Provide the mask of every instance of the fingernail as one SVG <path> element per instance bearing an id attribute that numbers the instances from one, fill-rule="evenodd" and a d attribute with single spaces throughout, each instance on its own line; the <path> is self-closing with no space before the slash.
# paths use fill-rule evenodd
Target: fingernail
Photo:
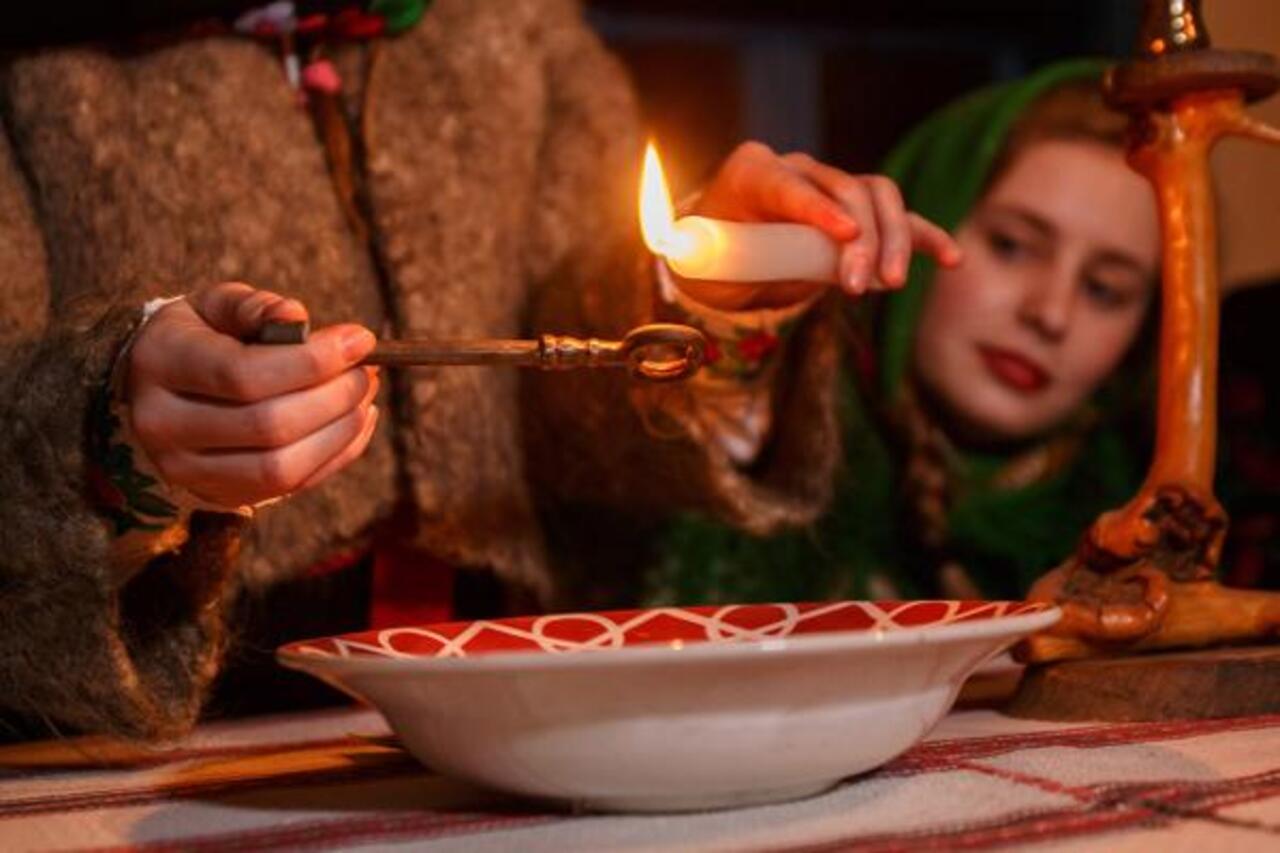
<path id="1" fill-rule="evenodd" d="M 886 284 L 896 285 L 902 283 L 905 277 L 905 272 L 903 263 L 899 260 L 895 259 L 885 266 L 883 277 Z"/>
<path id="2" fill-rule="evenodd" d="M 268 307 L 264 312 L 268 319 L 287 321 L 307 321 L 308 315 L 305 306 L 296 299 L 277 297 L 278 301 Z"/>
<path id="3" fill-rule="evenodd" d="M 840 254 L 838 269 L 838 273 L 841 284 L 846 291 L 852 293 L 855 274 L 855 270 L 851 253 L 847 249 Z"/>
<path id="4" fill-rule="evenodd" d="M 848 286 L 852 292 L 859 293 L 865 288 L 866 273 L 860 260 L 851 259 L 846 268 L 846 281 Z"/>
<path id="5" fill-rule="evenodd" d="M 376 340 L 372 332 L 362 327 L 356 327 L 343 332 L 341 339 L 342 352 L 347 361 L 355 362 L 362 358 L 370 352 L 376 344 Z"/>
<path id="6" fill-rule="evenodd" d="M 378 379 L 372 368 L 365 368 L 367 381 L 366 389 L 361 400 L 361 405 L 366 405 L 372 402 L 376 397 L 380 388 Z"/>

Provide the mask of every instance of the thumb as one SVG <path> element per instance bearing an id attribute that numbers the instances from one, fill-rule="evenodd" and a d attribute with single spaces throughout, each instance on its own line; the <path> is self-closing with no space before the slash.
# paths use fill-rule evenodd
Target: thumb
<path id="1" fill-rule="evenodd" d="M 241 340 L 250 339 L 266 321 L 296 322 L 309 322 L 309 315 L 302 303 L 267 290 L 262 290 L 240 282 L 227 282 L 200 289 L 187 297 L 187 301 L 204 322 L 216 331 Z"/>

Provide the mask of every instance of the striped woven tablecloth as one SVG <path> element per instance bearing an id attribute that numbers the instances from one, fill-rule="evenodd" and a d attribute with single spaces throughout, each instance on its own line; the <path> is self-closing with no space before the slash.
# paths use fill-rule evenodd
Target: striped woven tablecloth
<path id="1" fill-rule="evenodd" d="M 578 815 L 505 799 L 432 774 L 396 747 L 379 715 L 352 709 L 207 725 L 177 748 L 145 752 L 92 738 L 0 748 L 0 850 L 79 849 L 285 850 L 407 846 L 451 850 L 857 850 L 980 849 L 1005 845 L 1056 850 L 1150 851 L 1280 850 L 1280 716 L 1189 722 L 1066 726 L 1014 720 L 985 710 L 954 712 L 921 744 L 880 770 L 807 801 L 733 811 L 659 816 Z"/>

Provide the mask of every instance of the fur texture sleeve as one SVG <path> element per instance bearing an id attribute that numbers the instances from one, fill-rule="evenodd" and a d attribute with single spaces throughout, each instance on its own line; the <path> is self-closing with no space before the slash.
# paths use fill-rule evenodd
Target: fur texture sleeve
<path id="1" fill-rule="evenodd" d="M 220 662 L 224 640 L 223 607 L 232 590 L 229 581 L 239 522 L 229 517 L 194 514 L 187 546 L 157 559 L 123 589 L 115 588 L 109 530 L 86 493 L 85 436 L 90 404 L 133 320 L 130 312 L 116 311 L 89 326 L 60 321 L 38 341 L 0 352 L 0 592 L 0 707 L 8 714 L 42 721 L 55 731 L 70 729 L 152 739 L 175 736 L 194 723 L 206 688 Z"/>
<path id="2" fill-rule="evenodd" d="M 46 327 L 50 298 L 47 257 L 43 240 L 34 216 L 29 193 L 6 133 L 0 133 L 0 346 L 34 339 Z"/>
<path id="3" fill-rule="evenodd" d="M 526 386 L 526 429 L 534 473 L 542 489 L 567 501 L 603 504 L 639 512 L 697 508 L 752 532 L 764 533 L 813 520 L 826 504 L 839 449 L 833 390 L 839 355 L 832 327 L 820 310 L 812 314 L 792 342 L 784 379 L 778 389 L 774 436 L 749 471 L 737 467 L 701 422 L 688 385 L 647 385 L 597 371 L 533 376 Z M 636 191 L 641 151 L 638 112 L 625 73 L 578 17 L 575 3 L 547 3 L 556 13 L 544 15 L 548 107 L 530 265 L 537 287 L 532 314 L 532 328 L 617 337 L 636 324 L 652 321 L 657 310 L 651 261 L 640 245 L 636 217 Z"/>

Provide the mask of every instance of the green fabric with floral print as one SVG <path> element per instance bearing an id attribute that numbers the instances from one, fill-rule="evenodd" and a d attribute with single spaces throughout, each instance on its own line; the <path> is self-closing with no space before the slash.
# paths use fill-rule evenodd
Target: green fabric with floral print
<path id="1" fill-rule="evenodd" d="M 154 477 L 140 471 L 134 460 L 134 449 L 122 438 L 122 422 L 113 409 L 112 385 L 108 383 L 94 398 L 90 412 L 89 451 L 90 465 L 87 478 L 95 503 L 111 521 L 114 535 L 121 536 L 133 530 L 152 531 L 164 530 L 178 519 L 178 507 L 162 496 L 164 488 Z"/>
<path id="2" fill-rule="evenodd" d="M 384 20 L 387 33 L 393 35 L 412 28 L 422 17 L 430 4 L 430 0 L 371 0 L 368 5 L 370 13 L 381 16 Z"/>

